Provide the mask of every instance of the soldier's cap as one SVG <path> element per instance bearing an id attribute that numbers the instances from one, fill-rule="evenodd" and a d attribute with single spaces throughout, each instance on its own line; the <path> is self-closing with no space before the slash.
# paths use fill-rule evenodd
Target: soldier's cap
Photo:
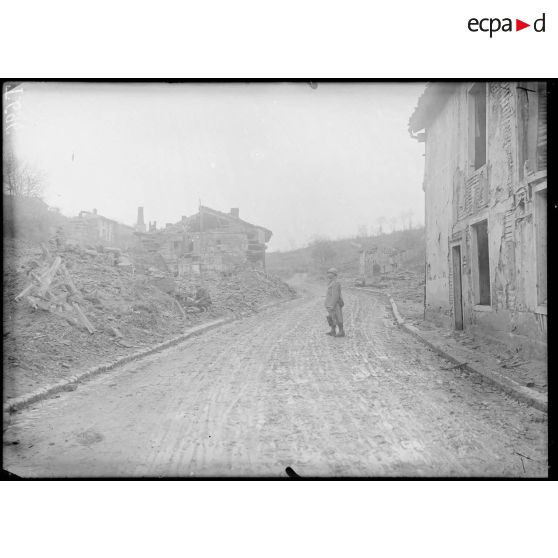
<path id="1" fill-rule="evenodd" d="M 332 267 L 333 268 L 328 269 L 326 273 L 330 273 L 336 275 L 338 275 L 338 272 L 336 268 Z"/>

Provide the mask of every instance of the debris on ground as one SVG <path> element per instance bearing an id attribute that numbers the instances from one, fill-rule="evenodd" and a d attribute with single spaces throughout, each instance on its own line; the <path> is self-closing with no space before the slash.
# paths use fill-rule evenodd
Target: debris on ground
<path id="1" fill-rule="evenodd" d="M 547 366 L 545 362 L 520 358 L 516 351 L 498 340 L 484 336 L 480 338 L 470 331 L 460 331 L 443 328 L 424 320 L 424 273 L 417 270 L 401 270 L 383 275 L 379 284 L 373 287 L 377 288 L 383 283 L 396 303 L 398 310 L 407 322 L 422 330 L 439 330 L 440 338 L 452 339 L 459 342 L 463 347 L 477 351 L 477 361 L 482 364 L 483 354 L 497 360 L 505 376 L 522 385 L 543 393 L 547 393 Z"/>
<path id="2" fill-rule="evenodd" d="M 142 265 L 141 258 L 135 258 L 133 253 L 123 253 L 120 249 L 100 246 L 81 248 L 75 244 L 39 245 L 23 240 L 4 240 L 4 389 L 6 398 L 16 397 L 94 366 L 129 354 L 169 339 L 198 324 L 223 316 L 245 313 L 274 300 L 294 298 L 295 291 L 279 279 L 255 269 L 243 269 L 228 276 L 217 275 L 184 279 Z"/>

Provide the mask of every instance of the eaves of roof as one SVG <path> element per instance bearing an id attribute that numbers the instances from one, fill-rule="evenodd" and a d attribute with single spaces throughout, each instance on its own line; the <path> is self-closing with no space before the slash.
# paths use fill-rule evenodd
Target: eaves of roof
<path id="1" fill-rule="evenodd" d="M 425 90 L 418 100 L 417 106 L 410 118 L 409 123 L 409 133 L 412 135 L 427 127 L 435 115 L 440 111 L 459 85 L 455 82 L 428 82 L 426 86 Z"/>

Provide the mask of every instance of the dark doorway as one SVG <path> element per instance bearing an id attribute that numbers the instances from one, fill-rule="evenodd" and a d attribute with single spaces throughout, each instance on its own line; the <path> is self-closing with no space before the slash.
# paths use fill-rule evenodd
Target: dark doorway
<path id="1" fill-rule="evenodd" d="M 461 266 L 461 246 L 453 246 L 452 251 L 453 279 L 453 294 L 454 326 L 456 330 L 463 330 L 463 318 L 462 295 Z"/>

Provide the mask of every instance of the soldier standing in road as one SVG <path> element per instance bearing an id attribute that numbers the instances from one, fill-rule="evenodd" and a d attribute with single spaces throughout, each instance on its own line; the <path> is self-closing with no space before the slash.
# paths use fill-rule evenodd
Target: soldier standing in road
<path id="1" fill-rule="evenodd" d="M 328 284 L 326 293 L 325 306 L 328 312 L 327 320 L 331 328 L 327 335 L 338 337 L 344 337 L 345 335 L 343 324 L 342 307 L 345 305 L 341 293 L 341 286 L 337 279 L 338 271 L 334 268 L 330 268 L 327 272 Z M 338 327 L 338 333 L 336 333 L 336 327 Z"/>

